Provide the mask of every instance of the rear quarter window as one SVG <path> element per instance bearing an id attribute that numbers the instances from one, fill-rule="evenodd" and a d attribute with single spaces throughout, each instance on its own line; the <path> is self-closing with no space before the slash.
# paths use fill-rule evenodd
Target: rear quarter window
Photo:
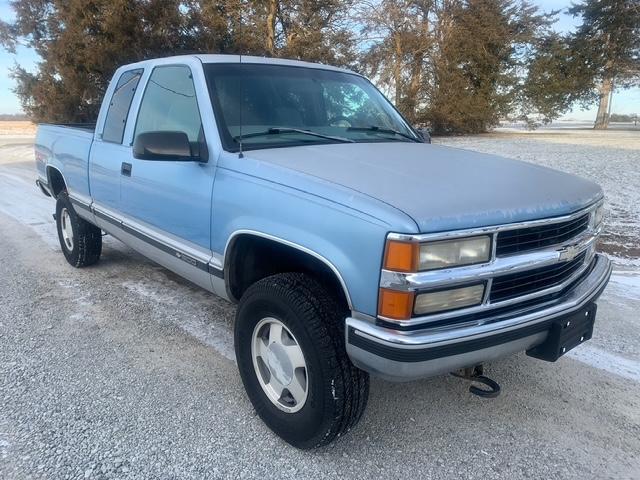
<path id="1" fill-rule="evenodd" d="M 115 143 L 122 143 L 127 118 L 134 94 L 140 79 L 143 73 L 143 69 L 135 69 L 123 73 L 119 78 L 108 109 L 102 136 L 103 141 Z"/>

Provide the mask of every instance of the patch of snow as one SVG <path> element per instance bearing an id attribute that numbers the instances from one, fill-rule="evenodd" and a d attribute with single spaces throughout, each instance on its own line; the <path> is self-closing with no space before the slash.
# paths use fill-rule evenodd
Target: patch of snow
<path id="1" fill-rule="evenodd" d="M 35 185 L 35 171 L 33 184 L 18 176 L 10 174 L 5 171 L 0 171 L 0 190 L 2 194 L 0 198 L 0 211 L 33 229 L 43 240 L 46 244 L 54 250 L 59 249 L 59 242 L 56 227 L 52 215 L 55 210 L 55 204 L 52 199 L 44 196 Z"/>
<path id="2" fill-rule="evenodd" d="M 640 383 L 640 362 L 632 360 L 613 354 L 594 346 L 588 344 L 584 344 L 567 353 L 567 356 L 593 367 Z"/>
<path id="3" fill-rule="evenodd" d="M 159 292 L 158 288 L 161 285 L 152 285 L 136 281 L 127 281 L 122 283 L 122 286 L 126 289 L 141 296 L 148 298 L 158 303 L 170 305 L 178 305 L 177 297 L 173 295 L 167 295 L 168 291 Z"/>
<path id="4" fill-rule="evenodd" d="M 331 385 L 332 396 L 334 400 L 337 400 L 338 398 L 336 394 L 335 384 L 335 380 L 333 379 L 332 378 Z"/>
<path id="5" fill-rule="evenodd" d="M 207 323 L 199 318 L 190 316 L 186 314 L 174 320 L 174 324 L 187 333 L 208 346 L 212 348 L 228 359 L 235 362 L 235 355 L 233 333 L 226 325 L 217 323 Z M 184 294 L 178 291 L 174 288 L 169 288 L 161 282 L 153 285 L 148 284 L 144 282 L 127 281 L 122 284 L 124 288 L 138 295 L 151 299 L 153 302 L 168 305 L 178 305 L 184 301 Z"/>
<path id="6" fill-rule="evenodd" d="M 640 300 L 640 271 L 613 271 L 607 290 L 609 294 L 613 294 L 627 299 Z"/>
<path id="7" fill-rule="evenodd" d="M 229 360 L 236 362 L 233 334 L 230 330 L 214 324 L 210 324 L 193 318 L 181 318 L 177 323 L 178 327 L 201 342 L 210 347 Z"/>

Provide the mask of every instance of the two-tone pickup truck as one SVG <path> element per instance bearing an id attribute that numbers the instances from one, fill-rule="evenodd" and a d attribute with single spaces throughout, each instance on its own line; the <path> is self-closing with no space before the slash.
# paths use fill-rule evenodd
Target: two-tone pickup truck
<path id="1" fill-rule="evenodd" d="M 75 268 L 97 263 L 105 231 L 155 261 L 205 289 L 238 304 L 235 327 L 235 347 L 239 371 L 252 404 L 265 423 L 284 440 L 302 449 L 330 443 L 357 423 L 366 407 L 370 373 L 401 382 L 474 367 L 493 359 L 518 352 L 551 361 L 592 336 L 596 300 L 608 282 L 611 262 L 594 251 L 603 217 L 603 190 L 589 181 L 532 164 L 429 144 L 367 79 L 350 71 L 317 64 L 241 56 L 197 55 L 151 60 L 120 67 L 112 80 L 95 125 L 40 125 L 36 139 L 37 185 L 57 201 L 55 215 L 62 252 Z"/>

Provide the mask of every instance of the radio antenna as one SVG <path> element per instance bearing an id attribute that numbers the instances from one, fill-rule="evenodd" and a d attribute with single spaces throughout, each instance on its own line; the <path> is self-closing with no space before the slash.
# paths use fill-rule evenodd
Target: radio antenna
<path id="1" fill-rule="evenodd" d="M 239 158 L 243 158 L 243 150 L 242 148 L 243 146 L 242 125 L 243 121 L 242 117 L 243 103 L 243 79 L 242 68 L 240 68 L 240 87 L 239 85 L 240 93 L 239 119 L 240 124 L 239 127 Z M 240 54 L 240 65 L 242 65 L 242 54 Z"/>
<path id="2" fill-rule="evenodd" d="M 240 69 L 240 83 L 239 87 L 240 93 L 239 120 L 240 124 L 239 127 L 239 153 L 238 157 L 243 159 L 243 146 L 242 125 L 243 121 L 242 117 L 243 103 L 244 100 L 243 95 L 243 82 L 242 59 L 242 55 L 241 50 L 239 57 Z M 242 17 L 242 13 L 241 11 L 239 20 L 240 44 L 242 49 L 242 38 L 243 32 Z"/>

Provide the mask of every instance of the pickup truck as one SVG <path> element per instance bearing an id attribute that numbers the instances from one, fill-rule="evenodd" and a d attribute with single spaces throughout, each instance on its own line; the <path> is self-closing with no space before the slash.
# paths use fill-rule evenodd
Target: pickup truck
<path id="1" fill-rule="evenodd" d="M 109 234 L 186 279 L 238 305 L 234 330 L 237 364 L 246 392 L 257 413 L 276 434 L 300 449 L 319 447 L 352 429 L 366 408 L 370 373 L 393 381 L 405 381 L 476 368 L 491 360 L 519 352 L 551 362 L 592 336 L 597 299 L 610 279 L 611 262 L 595 250 L 603 222 L 603 190 L 585 179 L 528 163 L 430 144 L 367 79 L 349 70 L 296 61 L 225 55 L 190 55 L 144 61 L 119 68 L 110 83 L 95 125 L 39 125 L 36 142 L 37 185 L 56 200 L 55 215 L 62 253 L 74 268 L 95 264 L 100 258 L 103 234 Z"/>

